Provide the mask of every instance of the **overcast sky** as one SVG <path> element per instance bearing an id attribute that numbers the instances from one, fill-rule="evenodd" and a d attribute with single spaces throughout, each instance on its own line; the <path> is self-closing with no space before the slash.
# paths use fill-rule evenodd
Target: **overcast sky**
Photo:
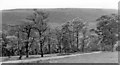
<path id="1" fill-rule="evenodd" d="M 118 3 L 120 0 L 2 0 L 0 3 L 0 10 L 8 9 L 23 8 L 102 8 L 107 9 L 105 8 L 110 9 L 118 9 Z"/>

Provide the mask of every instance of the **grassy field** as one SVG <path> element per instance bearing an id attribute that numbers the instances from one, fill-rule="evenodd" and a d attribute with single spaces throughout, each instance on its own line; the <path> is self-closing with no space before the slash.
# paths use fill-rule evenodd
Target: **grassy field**
<path id="1" fill-rule="evenodd" d="M 52 58 L 50 57 L 62 57 L 57 55 L 57 56 L 55 55 L 57 54 L 45 55 L 45 57 L 41 58 L 39 57 L 41 56 L 36 55 L 30 56 L 30 58 L 25 59 L 25 58 L 24 56 L 22 60 L 20 60 L 16 59 L 18 58 L 18 56 L 14 56 L 10 58 L 12 59 L 8 59 L 7 57 L 3 57 L 2 61 L 4 58 L 4 60 L 7 59 L 7 61 L 13 62 L 14 64 L 14 62 L 17 63 L 17 61 L 27 61 L 29 63 L 118 63 L 118 61 L 120 62 L 118 59 L 119 59 L 120 55 L 119 57 L 120 53 L 116 52 L 101 52 L 99 53 L 92 53 L 88 54 L 90 53 L 86 54 L 88 53 L 82 54 L 80 54 L 76 55 L 78 54 L 67 55 L 63 55 L 63 57 L 61 58 Z M 50 59 L 48 59 L 45 58 L 49 58 Z M 43 59 L 47 59 L 46 60 L 45 60 Z M 67 57 L 64 57 L 65 56 Z M 36 60 L 37 59 L 39 60 Z"/>
<path id="2" fill-rule="evenodd" d="M 48 60 L 49 63 L 118 63 L 118 57 L 119 59 L 118 55 L 120 55 L 120 54 L 117 53 L 119 52 L 101 52 L 103 53 L 92 54 L 82 55 L 71 57 L 64 58 L 51 60 Z M 45 62 L 45 61 L 44 60 L 44 62 Z"/>

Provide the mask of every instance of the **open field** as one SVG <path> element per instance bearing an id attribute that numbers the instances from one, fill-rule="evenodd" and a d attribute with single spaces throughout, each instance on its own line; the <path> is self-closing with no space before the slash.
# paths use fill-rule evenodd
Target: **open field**
<path id="1" fill-rule="evenodd" d="M 118 52 L 104 52 L 95 54 L 94 53 L 92 54 L 86 54 L 88 55 L 84 54 L 86 55 L 81 55 L 77 56 L 64 58 L 51 60 L 48 62 L 53 63 L 118 63 L 118 59 L 119 55 L 118 57 Z"/>
<path id="2" fill-rule="evenodd" d="M 38 56 L 38 59 L 36 55 L 36 58 L 31 58 L 29 59 L 19 60 L 11 61 L 11 64 L 13 62 L 17 63 L 16 62 L 20 63 L 18 62 L 21 61 L 22 62 L 23 61 L 23 64 L 25 60 L 26 61 L 25 64 L 26 62 L 29 63 L 118 63 L 118 54 L 119 56 L 118 52 L 102 52 L 98 53 L 92 53 L 78 54 L 67 55 L 63 56 L 59 56 L 53 55 L 50 57 L 39 58 Z M 7 64 L 9 62 L 8 60 Z"/>

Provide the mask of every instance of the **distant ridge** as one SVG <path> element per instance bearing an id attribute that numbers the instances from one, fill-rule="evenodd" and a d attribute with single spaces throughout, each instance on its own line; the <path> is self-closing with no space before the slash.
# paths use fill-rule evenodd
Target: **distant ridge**
<path id="1" fill-rule="evenodd" d="M 87 8 L 89 9 L 85 8 L 55 8 L 51 9 L 39 9 L 40 11 L 43 10 L 44 10 L 44 11 L 49 13 L 49 23 L 53 26 L 51 27 L 56 27 L 56 26 L 61 24 L 65 22 L 73 19 L 74 18 L 79 17 L 84 20 L 90 23 L 91 26 L 89 27 L 94 27 L 97 22 L 96 23 L 96 19 L 100 17 L 101 15 L 105 15 L 115 13 L 117 14 L 117 10 L 113 9 L 93 9 Z M 33 12 L 33 10 L 31 9 L 13 9 L 9 10 L 4 10 L 1 12 L 0 13 L 1 15 L 2 13 L 2 23 L 5 24 L 19 24 L 23 23 L 23 22 L 27 16 L 31 15 Z"/>

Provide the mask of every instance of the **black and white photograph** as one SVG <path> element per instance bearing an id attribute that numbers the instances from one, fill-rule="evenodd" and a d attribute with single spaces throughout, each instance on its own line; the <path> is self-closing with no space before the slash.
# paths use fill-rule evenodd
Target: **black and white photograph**
<path id="1" fill-rule="evenodd" d="M 19 63 L 29 63 L 29 64 L 33 63 L 37 63 L 38 65 L 42 63 L 49 63 L 47 64 L 54 63 L 99 63 L 120 63 L 120 52 L 119 54 L 120 48 L 120 18 L 119 9 L 120 5 L 119 0 L 60 0 L 47 0 L 43 1 L 39 0 L 23 0 L 19 1 L 13 0 L 2 0 L 0 7 L 0 64 L 12 63 L 16 63 L 16 65 Z"/>

